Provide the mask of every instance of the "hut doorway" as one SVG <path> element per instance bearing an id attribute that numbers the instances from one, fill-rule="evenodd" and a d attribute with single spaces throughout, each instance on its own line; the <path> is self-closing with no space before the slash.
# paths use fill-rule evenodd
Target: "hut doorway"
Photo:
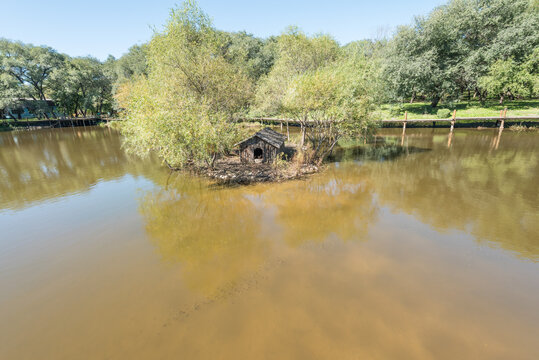
<path id="1" fill-rule="evenodd" d="M 259 159 L 263 159 L 263 150 L 260 148 L 255 148 L 254 151 L 254 158 L 255 160 Z"/>

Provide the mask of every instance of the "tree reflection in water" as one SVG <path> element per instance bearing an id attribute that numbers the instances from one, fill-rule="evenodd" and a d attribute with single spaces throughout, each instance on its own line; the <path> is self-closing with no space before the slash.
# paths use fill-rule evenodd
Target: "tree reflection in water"
<path id="1" fill-rule="evenodd" d="M 381 207 L 411 215 L 441 232 L 458 230 L 470 233 L 479 241 L 509 250 L 531 260 L 537 260 L 539 253 L 539 215 L 537 208 L 539 200 L 534 184 L 539 174 L 538 148 L 533 139 L 506 134 L 505 145 L 492 154 L 490 147 L 491 136 L 469 136 L 463 131 L 456 133 L 452 150 L 444 147 L 446 134 L 408 138 L 409 148 L 394 145 L 390 139 L 383 145 L 360 151 L 350 146 L 341 150 L 333 160 L 339 160 L 323 172 L 307 180 L 242 187 L 212 187 L 204 181 L 181 175 L 167 188 L 145 196 L 141 204 L 149 235 L 165 259 L 183 263 L 190 286 L 209 292 L 255 271 L 266 262 L 277 243 L 296 248 L 308 242 L 320 243 L 330 239 L 358 241 L 368 239 L 369 228 L 378 222 Z"/>
<path id="2" fill-rule="evenodd" d="M 39 353 L 78 358 L 82 348 L 93 358 L 238 358 L 257 358 L 270 353 L 279 358 L 484 358 L 537 358 L 537 269 L 539 229 L 539 202 L 537 190 L 539 145 L 535 134 L 504 133 L 497 150 L 494 144 L 495 132 L 456 130 L 451 148 L 447 149 L 447 131 L 409 129 L 402 148 L 400 136 L 386 136 L 379 148 L 358 148 L 346 143 L 325 171 L 301 181 L 238 187 L 219 187 L 187 174 L 173 173 L 167 183 L 168 172 L 155 161 L 138 161 L 123 155 L 118 134 L 101 128 L 2 134 L 3 151 L 0 155 L 0 209 L 15 209 L 4 213 L 6 228 L 11 220 L 31 218 L 34 205 L 56 219 L 53 210 L 65 205 L 40 203 L 79 191 L 85 195 L 69 197 L 78 210 L 94 201 L 98 216 L 90 222 L 73 212 L 70 226 L 57 226 L 41 235 L 40 222 L 24 224 L 12 239 L 0 238 L 14 247 L 2 252 L 4 313 L 6 318 L 0 338 L 6 339 L 2 358 L 31 358 Z M 123 201 L 138 198 L 139 215 Z M 123 211 L 115 216 L 99 211 L 114 206 Z M 140 175 L 150 181 L 134 182 L 125 174 Z M 108 188 L 105 183 L 90 191 L 95 183 L 114 179 Z M 139 213 L 146 227 L 141 233 Z M 28 235 L 32 241 L 18 241 Z M 145 193 L 137 192 L 141 183 Z"/>
<path id="3" fill-rule="evenodd" d="M 240 189 L 228 188 L 212 188 L 206 181 L 184 174 L 174 174 L 167 187 L 145 195 L 141 200 L 140 210 L 144 217 L 148 235 L 166 261 L 181 262 L 184 269 L 185 280 L 190 287 L 209 295 L 213 294 L 224 286 L 228 286 L 248 273 L 255 272 L 264 262 L 267 256 L 268 236 L 261 231 L 261 214 L 250 199 Z"/>
<path id="4" fill-rule="evenodd" d="M 471 234 L 479 241 L 514 252 L 519 255 L 535 261 L 539 260 L 539 194 L 536 189 L 539 176 L 539 145 L 534 134 L 506 133 L 498 150 L 493 151 L 490 145 L 494 134 L 460 130 L 455 133 L 454 143 L 451 151 L 432 143 L 432 138 L 439 141 L 445 135 L 411 138 L 410 143 L 419 147 L 432 147 L 433 151 L 416 153 L 399 157 L 387 162 L 368 162 L 362 168 L 362 174 L 369 179 L 381 205 L 388 206 L 395 211 L 410 214 L 441 232 L 460 230 Z"/>
<path id="5" fill-rule="evenodd" d="M 150 179 L 158 179 L 164 175 L 163 170 L 156 159 L 144 161 L 132 161 L 121 148 L 121 138 L 117 132 L 97 127 L 92 127 L 87 129 L 75 128 L 54 129 L 4 133 L 0 135 L 0 209 L 16 210 L 31 206 L 38 202 L 56 198 L 71 194 L 89 191 L 91 187 L 100 181 L 114 180 L 128 174 L 135 176 L 143 175 Z"/>
<path id="6" fill-rule="evenodd" d="M 148 235 L 166 261 L 180 262 L 183 266 L 185 279 L 191 288 L 201 291 L 208 295 L 213 294 L 259 271 L 275 259 L 275 248 L 284 244 L 295 247 L 307 242 L 321 242 L 330 238 L 345 240 L 363 240 L 367 234 L 369 224 L 375 223 L 377 213 L 371 192 L 358 183 L 353 171 L 343 174 L 330 171 L 308 181 L 295 181 L 278 184 L 262 184 L 246 187 L 213 187 L 206 181 L 184 174 L 176 174 L 168 185 L 155 192 L 148 193 L 141 199 L 140 210 L 144 217 Z M 279 252 L 280 261 L 283 252 Z"/>

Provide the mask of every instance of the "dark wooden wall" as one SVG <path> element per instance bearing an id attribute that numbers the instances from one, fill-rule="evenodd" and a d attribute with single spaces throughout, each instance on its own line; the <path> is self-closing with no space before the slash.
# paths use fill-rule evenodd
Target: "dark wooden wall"
<path id="1" fill-rule="evenodd" d="M 262 149 L 263 153 L 263 157 L 262 162 L 272 162 L 276 157 L 278 153 L 283 151 L 282 147 L 278 149 L 262 140 L 257 138 L 252 138 L 245 142 L 240 145 L 240 156 L 241 162 L 254 162 L 254 149 L 258 148 Z"/>

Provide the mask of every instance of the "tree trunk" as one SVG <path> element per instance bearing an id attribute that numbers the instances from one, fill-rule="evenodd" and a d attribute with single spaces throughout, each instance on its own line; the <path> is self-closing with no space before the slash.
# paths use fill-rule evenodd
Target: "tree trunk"
<path id="1" fill-rule="evenodd" d="M 501 92 L 500 97 L 499 104 L 502 105 L 504 100 L 504 94 L 502 93 Z"/>
<path id="2" fill-rule="evenodd" d="M 410 104 L 413 104 L 414 101 L 416 96 L 416 91 L 413 91 L 412 96 L 410 102 Z"/>
<path id="3" fill-rule="evenodd" d="M 433 108 L 437 107 L 438 104 L 440 100 L 441 99 L 437 96 L 433 97 L 433 98 L 431 102 L 431 107 Z"/>
<path id="4" fill-rule="evenodd" d="M 338 139 L 335 139 L 333 143 L 332 143 L 330 147 L 318 160 L 316 164 L 318 167 L 321 166 L 321 165 L 323 161 L 326 157 L 327 156 L 331 154 L 334 148 L 338 141 Z"/>

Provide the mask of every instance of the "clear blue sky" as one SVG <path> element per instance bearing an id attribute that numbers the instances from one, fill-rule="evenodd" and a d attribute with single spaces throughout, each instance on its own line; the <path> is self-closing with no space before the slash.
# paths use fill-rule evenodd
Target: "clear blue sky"
<path id="1" fill-rule="evenodd" d="M 119 57 L 133 44 L 139 44 L 151 39 L 152 27 L 160 28 L 167 20 L 170 9 L 182 0 L 130 0 L 0 0 L 2 12 L 0 24 L 0 37 L 41 45 L 47 45 L 72 56 L 91 55 L 103 60 L 110 54 Z M 210 16 L 218 29 L 233 31 L 244 30 L 257 36 L 264 37 L 281 33 L 288 25 L 296 25 L 309 34 L 322 32 L 331 34 L 342 44 L 355 40 L 377 37 L 381 30 L 388 31 L 399 25 L 412 23 L 414 15 L 425 15 L 446 0 L 376 0 L 372 1 L 350 0 L 277 0 L 273 1 L 237 0 L 199 0 L 199 4 Z"/>

